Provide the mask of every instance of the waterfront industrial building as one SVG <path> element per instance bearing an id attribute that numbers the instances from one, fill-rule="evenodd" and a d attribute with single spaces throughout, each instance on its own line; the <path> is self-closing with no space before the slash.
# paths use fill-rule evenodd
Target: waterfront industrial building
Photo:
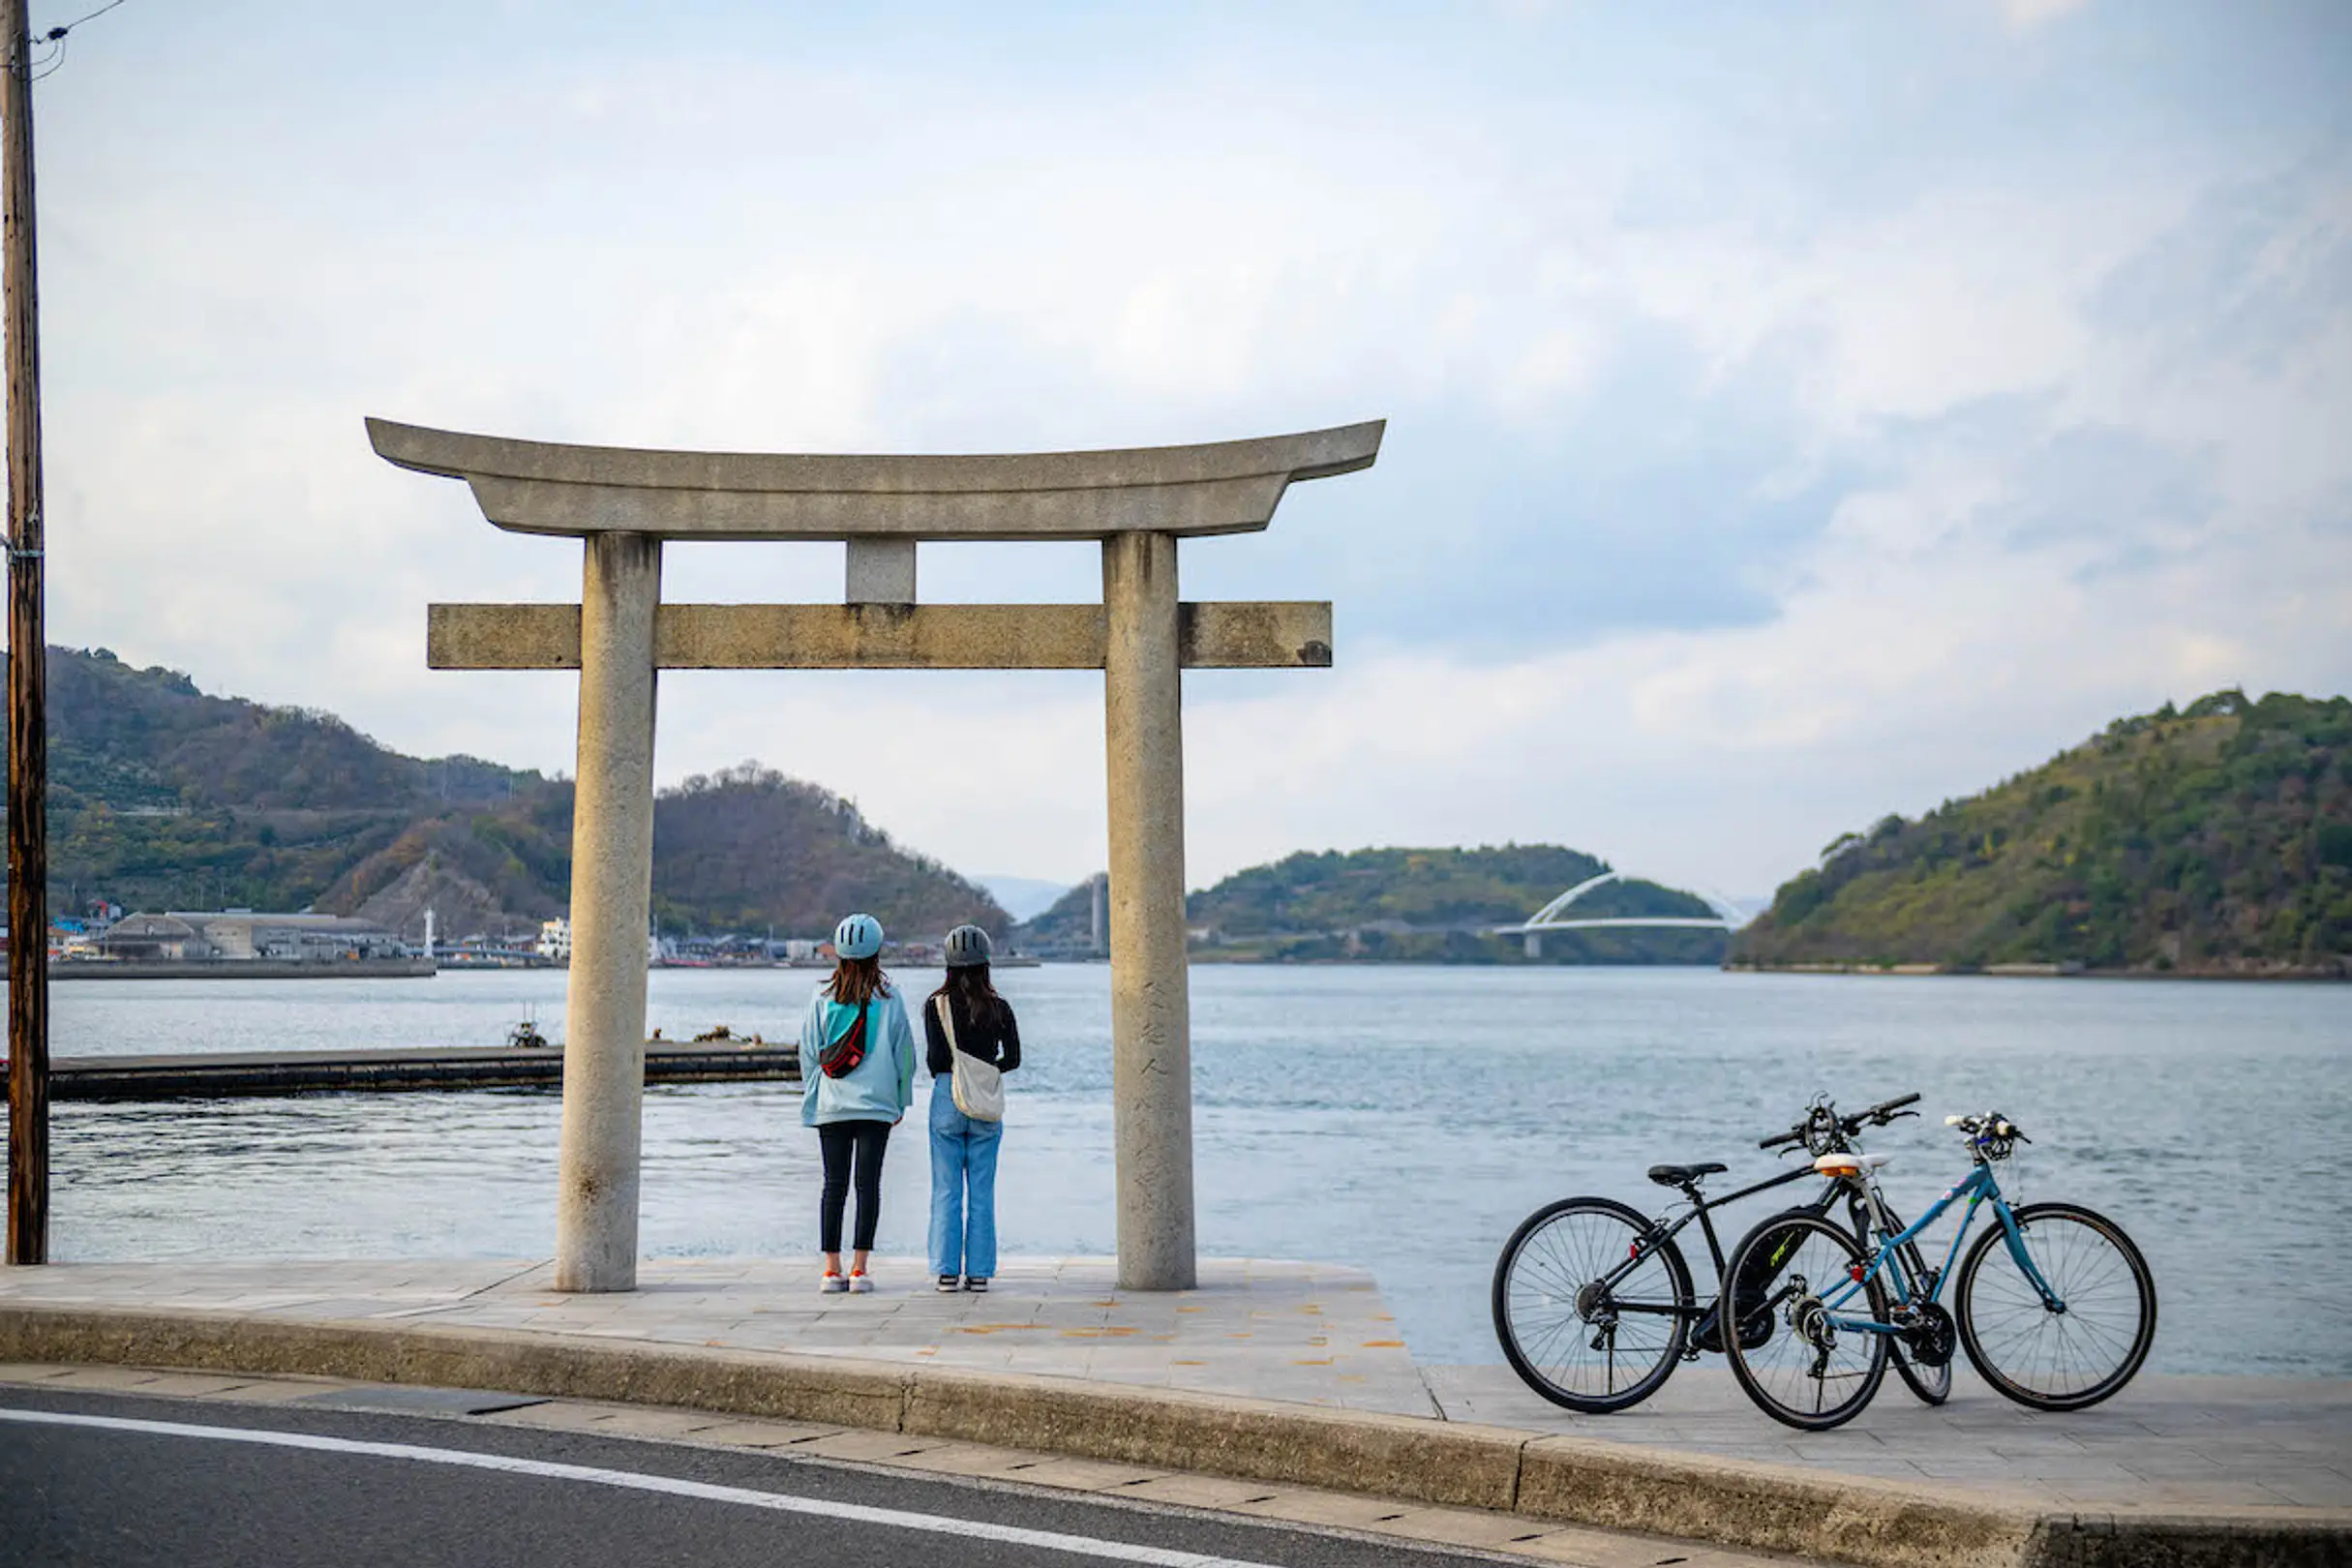
<path id="1" fill-rule="evenodd" d="M 349 917 L 307 913 L 289 914 L 228 911 L 135 913 L 114 923 L 93 943 L 104 959 L 128 962 L 274 962 L 329 963 L 407 958 L 409 950 L 397 934 L 373 922 Z"/>

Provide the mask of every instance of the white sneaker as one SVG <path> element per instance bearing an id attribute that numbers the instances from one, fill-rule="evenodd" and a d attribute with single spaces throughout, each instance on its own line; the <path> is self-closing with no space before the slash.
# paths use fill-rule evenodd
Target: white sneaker
<path id="1" fill-rule="evenodd" d="M 850 1281 L 845 1277 L 838 1274 L 829 1272 L 823 1276 L 820 1284 L 820 1292 L 824 1294 L 843 1293 L 851 1288 Z"/>
<path id="2" fill-rule="evenodd" d="M 853 1272 L 847 1282 L 847 1290 L 852 1293 L 870 1293 L 874 1288 L 874 1283 L 870 1276 L 862 1271 Z"/>

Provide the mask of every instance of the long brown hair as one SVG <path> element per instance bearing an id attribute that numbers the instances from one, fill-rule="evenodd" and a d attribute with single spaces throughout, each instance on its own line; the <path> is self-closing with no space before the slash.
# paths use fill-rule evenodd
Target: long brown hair
<path id="1" fill-rule="evenodd" d="M 948 968 L 942 985 L 932 995 L 932 1001 L 946 995 L 964 1017 L 977 1023 L 1000 1021 L 1009 1007 L 991 984 L 989 966 L 985 963 Z"/>
<path id="2" fill-rule="evenodd" d="M 877 995 L 887 997 L 892 994 L 889 980 L 882 971 L 879 955 L 862 958 L 838 958 L 827 987 L 833 999 L 842 1005 L 861 1007 Z"/>

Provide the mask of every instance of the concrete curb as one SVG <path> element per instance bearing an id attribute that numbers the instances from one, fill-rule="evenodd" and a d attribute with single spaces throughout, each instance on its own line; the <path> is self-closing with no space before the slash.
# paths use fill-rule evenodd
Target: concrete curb
<path id="1" fill-rule="evenodd" d="M 330 1376 L 649 1404 L 900 1432 L 1441 1504 L 1511 1511 L 1538 1520 L 1654 1533 L 1885 1568 L 2315 1568 L 2352 1558 L 2352 1513 L 2314 1510 L 2221 1511 L 2196 1517 L 2057 1514 L 1995 1496 L 1427 1419 L 1081 1380 L 790 1354 L 375 1320 L 306 1322 L 208 1312 L 148 1312 L 12 1305 L 0 1308 L 0 1361 Z"/>
<path id="2" fill-rule="evenodd" d="M 1583 1438 L 1536 1437 L 1523 1451 L 1517 1509 L 1534 1516 L 1609 1523 L 1618 1527 L 1873 1565 L 2018 1564 L 2036 1560 L 2032 1551 L 2041 1516 L 2030 1503 L 1855 1476 L 1838 1476 L 1792 1466 L 1683 1454 Z"/>

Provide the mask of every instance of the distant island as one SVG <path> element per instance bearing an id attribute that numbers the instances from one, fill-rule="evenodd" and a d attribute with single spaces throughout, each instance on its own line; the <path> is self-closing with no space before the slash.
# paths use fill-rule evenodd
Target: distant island
<path id="1" fill-rule="evenodd" d="M 1895 814 L 1834 842 L 1737 935 L 1695 927 L 1546 932 L 1537 950 L 1506 928 L 1608 866 L 1595 856 L 1550 844 L 1301 853 L 1233 874 L 1187 898 L 1195 961 L 1506 964 L 1720 964 L 1737 968 L 2352 978 L 2352 700 L 2224 692 L 2117 722 L 2043 766 L 1911 820 Z M 351 917 L 418 943 L 429 909 L 445 943 L 475 932 L 528 944 L 569 904 L 571 782 L 466 756 L 420 760 L 385 748 L 331 714 L 208 695 L 178 671 L 132 668 L 107 650 L 50 648 L 50 900 L 53 913 L 270 910 Z M 872 910 L 895 932 L 930 939 L 968 920 L 1030 952 L 1076 958 L 1100 954 L 1091 880 L 1020 925 L 976 882 L 898 845 L 837 794 L 747 762 L 661 791 L 656 807 L 652 907 L 665 936 L 820 938 L 851 903 Z M 1579 917 L 1710 917 L 1698 895 L 1631 879 L 1597 888 L 1575 906 Z"/>
<path id="2" fill-rule="evenodd" d="M 1946 802 L 1915 821 L 1894 815 L 1827 846 L 1819 866 L 1781 886 L 1769 910 L 1736 935 L 1729 958 L 1733 967 L 2352 978 L 2352 701 L 2221 691 L 2187 706 L 2115 721 L 2100 735 L 1979 795 Z"/>
<path id="3" fill-rule="evenodd" d="M 1608 929 L 1545 933 L 1535 955 L 1521 936 L 1496 934 L 1493 928 L 1523 921 L 1553 897 L 1611 868 L 1597 857 L 1555 845 L 1510 845 L 1475 848 L 1374 848 L 1346 852 L 1302 853 L 1239 872 L 1187 897 L 1194 961 L 1271 962 L 1429 962 L 1465 964 L 1720 964 L 1729 944 L 1725 932 L 1698 929 Z M 1630 879 L 1596 889 L 1574 906 L 1579 917 L 1653 916 L 1712 918 L 1714 910 L 1698 895 Z M 1078 886 L 1017 933 L 1036 951 L 1076 955 L 1093 950 L 1092 882 Z"/>
<path id="4" fill-rule="evenodd" d="M 382 746 L 332 714 L 206 694 L 183 672 L 130 666 L 106 649 L 51 648 L 49 657 L 51 909 L 70 918 L 100 900 L 126 911 L 268 909 L 354 917 L 416 943 L 431 909 L 444 943 L 477 931 L 527 945 L 569 903 L 571 782 L 466 756 L 419 760 Z M 932 938 L 968 920 L 1024 949 L 1077 958 L 1095 954 L 1092 883 L 1079 885 L 1035 920 L 1018 927 L 985 890 L 938 862 L 904 850 L 832 791 L 747 763 L 661 791 L 656 805 L 652 908 L 663 932 L 822 937 L 849 904 L 873 910 L 892 931 Z M 1238 873 L 1189 899 L 1196 958 L 1240 961 L 1376 961 L 1719 964 L 1728 939 L 1712 929 L 1549 932 L 1538 955 L 1492 927 L 1522 921 L 1553 896 L 1608 868 L 1598 858 L 1553 845 L 1307 853 Z M 1581 916 L 1710 916 L 1704 899 L 1643 882 L 1598 888 L 1576 907 Z"/>
<path id="5" fill-rule="evenodd" d="M 445 940 L 477 931 L 529 939 L 568 906 L 572 784 L 466 756 L 415 759 L 382 746 L 331 714 L 203 694 L 184 673 L 127 665 L 106 649 L 48 649 L 50 898 L 53 915 L 76 916 L 101 899 L 125 910 L 286 910 L 359 917 L 416 942 L 430 907 Z M 747 763 L 662 791 L 656 805 L 652 908 L 662 930 L 822 936 L 852 902 L 874 912 L 894 931 L 934 937 L 968 920 L 1004 934 L 1013 923 L 990 894 L 938 862 L 903 850 L 847 800 L 824 789 Z"/>

